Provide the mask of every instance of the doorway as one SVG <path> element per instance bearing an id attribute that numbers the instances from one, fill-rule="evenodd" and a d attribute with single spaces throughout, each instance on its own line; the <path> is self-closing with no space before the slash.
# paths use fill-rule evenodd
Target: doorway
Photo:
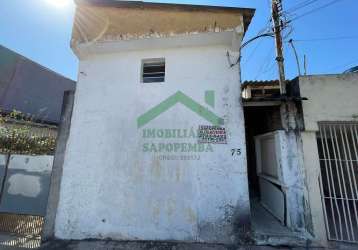
<path id="1" fill-rule="evenodd" d="M 266 245 L 266 244 L 275 245 L 295 244 L 302 245 L 306 245 L 306 236 L 300 232 L 294 232 L 288 225 L 290 224 L 287 205 L 287 199 L 289 191 L 283 183 L 283 172 L 280 168 L 280 162 L 282 155 L 280 150 L 282 139 L 286 139 L 287 135 L 283 128 L 281 118 L 281 102 L 266 102 L 262 101 L 253 103 L 247 102 L 244 105 L 245 126 L 247 150 L 247 158 L 249 191 L 251 211 L 251 221 L 253 238 L 257 244 Z"/>
<path id="2" fill-rule="evenodd" d="M 247 150 L 247 159 L 248 171 L 249 189 L 250 199 L 256 199 L 260 198 L 259 181 L 259 177 L 257 173 L 256 155 L 255 144 L 255 138 L 256 136 L 282 129 L 280 114 L 280 106 L 244 106 L 245 127 Z"/>

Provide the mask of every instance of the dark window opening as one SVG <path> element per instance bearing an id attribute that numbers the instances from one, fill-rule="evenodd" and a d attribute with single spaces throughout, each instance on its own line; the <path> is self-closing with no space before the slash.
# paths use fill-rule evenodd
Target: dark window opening
<path id="1" fill-rule="evenodd" d="M 157 82 L 164 82 L 165 80 L 165 59 L 161 58 L 159 59 L 146 59 L 142 61 L 142 82 L 144 83 Z"/>

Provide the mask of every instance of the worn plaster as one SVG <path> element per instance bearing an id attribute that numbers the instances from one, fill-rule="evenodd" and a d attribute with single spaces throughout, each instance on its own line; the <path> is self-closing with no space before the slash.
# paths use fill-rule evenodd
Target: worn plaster
<path id="1" fill-rule="evenodd" d="M 240 101 L 240 84 L 237 66 L 229 68 L 226 55 L 231 46 L 217 46 L 174 48 L 162 50 L 146 50 L 107 54 L 91 55 L 80 62 L 80 75 L 77 87 L 70 134 L 65 155 L 59 205 L 55 228 L 55 236 L 62 239 L 107 238 L 122 240 L 175 240 L 217 242 L 232 242 L 236 240 L 241 227 L 247 227 L 250 213 L 247 180 L 246 157 L 243 113 Z M 169 137 L 149 138 L 143 136 L 143 129 L 196 129 L 201 125 L 212 125 L 211 121 L 179 102 L 141 126 L 137 127 L 139 117 L 179 91 L 200 105 L 193 106 L 210 110 L 223 120 L 227 135 L 227 144 L 211 144 L 208 150 L 200 151 L 197 145 L 197 151 L 171 151 L 159 145 L 182 143 L 197 144 L 197 138 L 179 138 Z M 141 83 L 140 78 L 141 60 L 147 58 L 165 58 L 166 64 L 165 83 Z M 205 103 L 205 93 L 208 89 L 215 92 L 215 109 Z M 164 151 L 156 151 L 151 144 L 156 145 Z M 232 149 L 240 149 L 240 153 L 232 154 Z"/>
<path id="2" fill-rule="evenodd" d="M 73 44 L 95 41 L 102 41 L 125 40 L 149 38 L 171 37 L 181 34 L 191 35 L 201 33 L 213 32 L 234 31 L 240 33 L 244 33 L 253 14 L 253 9 L 227 8 L 200 6 L 194 8 L 187 5 L 175 5 L 157 4 L 135 3 L 126 5 L 112 6 L 80 4 L 77 6 L 72 37 Z M 127 20 L 135 20 L 130 22 Z"/>

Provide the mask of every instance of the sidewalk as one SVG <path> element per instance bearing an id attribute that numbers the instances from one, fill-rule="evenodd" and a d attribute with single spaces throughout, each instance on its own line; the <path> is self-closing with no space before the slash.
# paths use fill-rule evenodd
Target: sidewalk
<path id="1" fill-rule="evenodd" d="M 145 242 L 141 241 L 123 241 L 119 242 L 113 241 L 102 241 L 91 240 L 87 241 L 53 241 L 42 245 L 41 249 L 46 250 L 93 250 L 91 249 L 100 250 L 166 250 L 286 250 L 294 248 L 280 247 L 256 246 L 245 246 L 225 245 L 221 244 L 193 243 L 162 242 L 152 241 Z M 318 250 L 322 250 L 324 248 L 315 248 Z M 300 250 L 299 248 L 295 248 L 295 250 Z M 302 250 L 307 248 L 301 248 Z"/>
<path id="2" fill-rule="evenodd" d="M 40 249 L 43 250 L 109 250 L 177 250 L 304 250 L 308 249 L 313 250 L 324 250 L 324 248 L 310 247 L 291 247 L 251 246 L 228 245 L 220 244 L 196 243 L 163 242 L 157 241 L 101 241 L 95 240 L 73 241 L 63 241 L 57 240 L 42 244 Z M 354 250 L 352 249 L 358 250 L 358 245 L 349 245 L 342 247 L 341 244 L 339 246 L 335 245 L 328 249 Z"/>
<path id="3" fill-rule="evenodd" d="M 174 242 L 152 241 L 124 241 L 102 240 L 73 240 L 69 241 L 63 240 L 55 240 L 43 243 L 39 249 L 36 244 L 28 244 L 33 243 L 33 239 L 24 239 L 20 238 L 14 239 L 14 235 L 0 235 L 1 242 L 0 243 L 0 250 L 24 250 L 28 249 L 49 250 L 323 250 L 327 249 L 332 250 L 358 250 L 358 245 L 332 242 L 330 248 L 308 247 L 297 247 L 277 246 L 279 247 L 268 246 L 244 245 L 246 246 L 234 245 L 215 244 L 203 243 L 192 243 Z"/>

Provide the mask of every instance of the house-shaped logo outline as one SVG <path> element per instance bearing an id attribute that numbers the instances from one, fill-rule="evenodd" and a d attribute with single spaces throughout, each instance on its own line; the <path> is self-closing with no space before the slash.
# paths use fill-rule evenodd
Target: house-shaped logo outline
<path id="1" fill-rule="evenodd" d="M 198 115 L 214 125 L 215 126 L 219 126 L 224 124 L 224 120 L 208 109 L 197 102 L 180 91 L 178 91 L 166 99 L 137 118 L 137 127 L 139 128 L 145 125 L 154 119 L 174 106 L 178 103 L 180 103 Z"/>

